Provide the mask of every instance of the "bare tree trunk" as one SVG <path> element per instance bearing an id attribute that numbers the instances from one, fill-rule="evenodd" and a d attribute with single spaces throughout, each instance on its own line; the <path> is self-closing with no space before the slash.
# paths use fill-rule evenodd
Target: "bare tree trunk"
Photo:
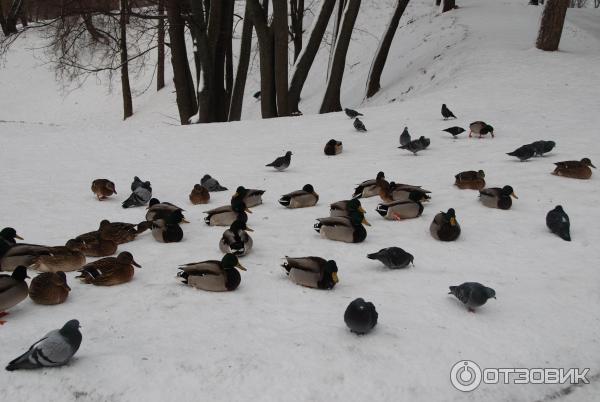
<path id="1" fill-rule="evenodd" d="M 539 49 L 547 51 L 554 51 L 558 49 L 567 10 L 569 4 L 569 0 L 548 0 L 543 12 L 539 31 L 536 46 Z"/>
<path id="2" fill-rule="evenodd" d="M 380 80 L 388 55 L 394 36 L 399 24 L 399 22 L 410 0 L 397 0 L 396 6 L 393 14 L 378 48 L 374 59 L 373 60 L 367 81 L 367 98 L 369 98 L 379 91 L 380 87 Z"/>
<path id="3" fill-rule="evenodd" d="M 262 7 L 264 11 L 264 15 L 266 20 L 268 21 L 269 9 L 269 0 L 262 0 Z"/>
<path id="4" fill-rule="evenodd" d="M 198 123 L 206 123 L 215 121 L 214 113 L 215 105 L 213 105 L 215 87 L 214 76 L 213 51 L 209 43 L 207 24 L 202 0 L 192 0 L 191 4 L 192 18 L 192 34 L 194 46 L 194 57 L 196 69 L 197 94 L 198 104 Z M 215 8 L 220 7 L 219 3 L 215 1 L 215 4 L 210 4 L 211 8 L 215 13 Z"/>
<path id="5" fill-rule="evenodd" d="M 296 61 L 302 49 L 303 41 L 303 27 L 304 5 L 304 0 L 290 0 L 291 33 L 292 33 L 294 45 L 294 62 Z"/>
<path id="6" fill-rule="evenodd" d="M 441 2 L 441 0 L 436 0 L 436 6 L 440 6 Z"/>
<path id="7" fill-rule="evenodd" d="M 220 92 L 219 102 L 219 106 L 217 114 L 217 120 L 222 122 L 227 121 L 230 102 L 230 98 L 232 87 L 233 76 L 232 45 L 233 18 L 234 10 L 234 0 L 224 0 L 223 5 L 221 26 L 218 46 L 222 48 L 223 55 L 220 60 L 215 60 L 215 63 L 220 63 L 220 70 L 223 74 L 218 78 L 221 83 L 219 88 Z"/>
<path id="8" fill-rule="evenodd" d="M 293 74 L 290 85 L 289 92 L 290 112 L 299 112 L 299 102 L 302 89 L 315 58 L 332 13 L 337 0 L 322 0 L 320 11 L 314 21 L 308 42 L 299 57 L 295 62 Z"/>
<path id="9" fill-rule="evenodd" d="M 127 25 L 129 22 L 129 9 L 128 0 L 120 0 L 120 41 L 119 41 L 121 60 L 121 76 L 123 105 L 123 118 L 124 120 L 133 115 L 132 98 L 129 77 L 128 61 L 127 40 Z"/>
<path id="10" fill-rule="evenodd" d="M 7 16 L 6 15 L 5 23 L 6 35 L 17 33 L 17 22 L 23 2 L 23 0 L 13 0 L 11 7 Z"/>
<path id="11" fill-rule="evenodd" d="M 0 0 L 0 28 L 1 28 L 4 35 L 8 37 L 9 33 L 7 29 L 7 23 L 4 13 L 2 5 L 2 0 Z"/>
<path id="12" fill-rule="evenodd" d="M 272 29 L 274 36 L 274 53 L 275 75 L 275 80 L 277 104 L 277 113 L 280 117 L 289 115 L 288 91 L 288 39 L 287 0 L 273 0 L 273 25 Z"/>
<path id="13" fill-rule="evenodd" d="M 252 34 L 253 26 L 248 5 L 246 3 L 246 7 L 243 25 L 239 57 L 235 82 L 232 92 L 228 120 L 231 121 L 239 121 L 241 117 L 243 101 L 251 52 L 252 42 Z"/>
<path id="14" fill-rule="evenodd" d="M 338 0 L 338 7 L 337 7 L 333 30 L 329 57 L 326 78 L 329 79 L 330 69 L 331 71 L 331 65 L 333 61 L 335 45 L 338 36 L 342 18 L 343 16 L 343 12 L 346 6 L 347 0 Z"/>
<path id="15" fill-rule="evenodd" d="M 27 27 L 28 25 L 27 12 L 27 8 L 26 1 L 24 0 L 22 0 L 22 3 L 20 8 L 19 11 L 18 17 L 21 21 L 23 27 Z"/>
<path id="16" fill-rule="evenodd" d="M 455 8 L 455 0 L 442 0 L 443 2 L 442 13 L 452 10 Z"/>
<path id="17" fill-rule="evenodd" d="M 174 81 L 176 92 L 176 99 L 180 117 L 181 125 L 189 124 L 189 119 L 197 112 L 198 108 L 192 75 L 189 66 L 185 42 L 184 23 L 181 13 L 181 9 L 180 0 L 166 0 L 166 10 L 169 24 L 168 28 L 171 46 L 171 62 L 173 67 Z"/>
<path id="18" fill-rule="evenodd" d="M 157 91 L 161 90 L 165 85 L 165 73 L 164 69 L 165 65 L 165 26 L 164 22 L 165 8 L 164 0 L 158 0 L 158 17 L 159 15 L 157 34 L 157 49 L 158 53 L 157 60 Z"/>
<path id="19" fill-rule="evenodd" d="M 324 97 L 320 109 L 319 113 L 326 113 L 330 112 L 341 111 L 340 92 L 345 66 L 346 56 L 355 22 L 360 8 L 361 0 L 348 0 L 344 13 L 338 38 L 335 44 L 335 49 L 333 61 Z"/>

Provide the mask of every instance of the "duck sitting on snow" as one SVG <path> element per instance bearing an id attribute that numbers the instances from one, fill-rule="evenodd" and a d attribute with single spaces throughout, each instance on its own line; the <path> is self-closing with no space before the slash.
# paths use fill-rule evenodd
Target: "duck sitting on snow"
<path id="1" fill-rule="evenodd" d="M 589 179 L 593 173 L 589 167 L 596 168 L 592 163 L 589 158 L 584 158 L 580 161 L 567 161 L 559 162 L 555 163 L 556 167 L 553 173 L 555 175 L 572 178 L 583 179 Z"/>

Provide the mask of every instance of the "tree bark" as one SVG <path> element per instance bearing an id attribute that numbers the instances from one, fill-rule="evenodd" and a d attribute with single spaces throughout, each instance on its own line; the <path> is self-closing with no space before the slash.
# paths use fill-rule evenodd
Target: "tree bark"
<path id="1" fill-rule="evenodd" d="M 232 92 L 230 104 L 228 121 L 239 121 L 241 117 L 245 88 L 251 52 L 252 40 L 252 34 L 253 26 L 248 5 L 246 4 L 245 14 L 244 18 L 238 63 L 235 81 Z"/>
<path id="2" fill-rule="evenodd" d="M 569 0 L 548 0 L 544 8 L 537 40 L 536 47 L 539 49 L 547 51 L 554 51 L 558 49 L 559 44 L 561 37 L 565 18 L 567 10 L 569 4 Z"/>
<path id="3" fill-rule="evenodd" d="M 455 0 L 442 0 L 443 2 L 442 13 L 452 10 L 455 8 Z"/>
<path id="4" fill-rule="evenodd" d="M 4 13 L 2 5 L 2 1 L 0 0 L 0 28 L 1 28 L 4 35 L 8 37 L 9 33 L 7 29 L 7 23 Z"/>
<path id="5" fill-rule="evenodd" d="M 396 6 L 393 14 L 384 34 L 372 63 L 367 82 L 367 98 L 369 98 L 379 91 L 380 87 L 380 80 L 389 52 L 394 36 L 399 24 L 399 22 L 410 0 L 397 0 Z"/>
<path id="6" fill-rule="evenodd" d="M 17 33 L 17 21 L 23 4 L 23 0 L 13 0 L 8 14 L 5 19 L 5 35 L 7 36 L 11 34 Z"/>
<path id="7" fill-rule="evenodd" d="M 324 113 L 341 111 L 340 92 L 345 66 L 346 57 L 354 25 L 360 8 L 361 0 L 348 0 L 345 8 L 340 31 L 338 38 L 335 44 L 335 51 L 327 86 L 323 100 L 320 109 L 319 113 Z"/>
<path id="8" fill-rule="evenodd" d="M 292 33 L 294 46 L 294 61 L 295 63 L 302 49 L 303 43 L 303 27 L 304 5 L 304 0 L 290 0 L 291 33 Z"/>
<path id="9" fill-rule="evenodd" d="M 131 90 L 129 78 L 127 42 L 127 25 L 129 22 L 129 7 L 128 0 L 120 0 L 120 18 L 119 22 L 120 26 L 120 41 L 119 41 L 121 60 L 121 76 L 123 105 L 123 118 L 124 120 L 133 115 L 133 110 Z"/>
<path id="10" fill-rule="evenodd" d="M 165 0 L 158 0 L 158 16 L 161 17 L 158 21 L 157 34 L 157 50 L 158 54 L 157 59 L 157 91 L 160 91 L 165 85 L 165 73 L 164 69 L 165 65 L 165 26 L 164 21 L 165 7 Z"/>
<path id="11" fill-rule="evenodd" d="M 280 117 L 289 115 L 288 91 L 288 25 L 287 0 L 273 0 L 273 25 L 272 29 L 274 36 L 274 49 L 275 79 L 277 107 L 277 113 Z"/>
<path id="12" fill-rule="evenodd" d="M 322 0 L 320 12 L 314 21 L 313 26 L 308 41 L 301 54 L 294 64 L 294 69 L 290 85 L 289 92 L 290 112 L 299 112 L 299 102 L 302 89 L 315 58 L 332 13 L 337 0 Z"/>
<path id="13" fill-rule="evenodd" d="M 338 5 L 335 16 L 330 51 L 328 62 L 326 78 L 329 79 L 330 69 L 331 71 L 331 65 L 333 61 L 335 45 L 338 36 L 342 18 L 343 16 L 343 12 L 346 6 L 347 0 L 338 0 Z"/>
<path id="14" fill-rule="evenodd" d="M 214 78 L 213 53 L 212 49 L 209 43 L 207 24 L 202 0 L 192 0 L 191 4 L 192 6 L 192 34 L 194 46 L 194 57 L 196 69 L 197 94 L 198 104 L 198 123 L 206 123 L 215 121 L 214 113 L 215 105 L 213 105 L 215 82 Z M 211 9 L 221 6 L 215 0 L 215 4 L 211 4 Z"/>
<path id="15" fill-rule="evenodd" d="M 171 61 L 173 69 L 176 98 L 180 119 L 182 125 L 189 124 L 189 119 L 197 112 L 198 108 L 192 75 L 189 66 L 185 42 L 184 23 L 181 13 L 181 7 L 180 0 L 166 0 L 166 9 L 169 26 L 168 28 L 171 46 Z"/>

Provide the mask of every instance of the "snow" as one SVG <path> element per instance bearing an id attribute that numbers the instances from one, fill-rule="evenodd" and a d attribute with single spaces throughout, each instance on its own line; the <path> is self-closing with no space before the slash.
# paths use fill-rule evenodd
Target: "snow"
<path id="1" fill-rule="evenodd" d="M 545 53 L 533 48 L 542 7 L 527 7 L 523 1 L 461 0 L 458 9 L 440 16 L 429 0 L 411 2 L 400 23 L 382 79 L 383 91 L 361 109 L 369 133 L 358 134 L 344 113 L 260 120 L 246 101 L 245 114 L 253 119 L 229 124 L 178 126 L 172 83 L 157 94 L 149 91 L 133 99 L 137 114 L 121 123 L 119 93 L 105 94 L 106 81 L 91 81 L 63 98 L 48 67 L 29 49 L 40 45 L 32 32 L 9 55 L 0 76 L 0 126 L 3 181 L 0 203 L 5 210 L 2 226 L 12 226 L 30 243 L 59 245 L 75 235 L 95 229 L 101 220 L 140 222 L 146 210 L 120 208 L 134 174 L 152 182 L 155 197 L 182 206 L 191 224 L 184 225 L 184 242 L 160 245 L 147 233 L 118 249 L 131 252 L 142 266 L 129 284 L 104 289 L 79 283 L 68 273 L 71 294 L 65 305 L 40 307 L 27 300 L 12 309 L 1 331 L 0 355 L 4 364 L 24 351 L 43 334 L 75 317 L 82 322 L 83 343 L 70 366 L 44 371 L 3 373 L 0 377 L 0 400 L 29 401 L 61 400 L 146 401 L 180 400 L 341 401 L 449 401 L 550 400 L 563 385 L 483 385 L 468 395 L 453 389 L 448 378 L 453 363 L 470 358 L 482 367 L 589 367 L 593 383 L 560 398 L 569 401 L 596 401 L 600 366 L 599 259 L 600 220 L 598 170 L 588 182 L 552 176 L 553 162 L 587 157 L 600 164 L 597 133 L 600 105 L 600 42 L 598 10 L 569 10 L 559 52 Z M 202 211 L 226 204 L 236 186 L 266 189 L 264 205 L 254 208 L 248 224 L 253 228 L 254 250 L 244 259 L 241 288 L 229 293 L 208 293 L 184 286 L 175 278 L 178 264 L 220 257 L 218 242 L 224 229 L 205 226 Z M 349 197 L 356 183 L 374 176 L 381 169 L 390 180 L 419 185 L 433 192 L 421 218 L 399 222 L 386 221 L 374 212 L 378 198 L 363 200 L 371 223 L 365 243 L 348 244 L 323 240 L 313 229 L 315 218 L 327 216 L 329 203 Z M 316 255 L 338 261 L 340 283 L 330 292 L 294 286 L 279 268 L 283 257 Z M 488 186 L 512 185 L 519 197 L 509 211 L 487 209 L 478 202 L 476 192 L 457 189 L 452 185 L 456 172 L 485 169 Z M 344 104 L 360 106 L 375 39 L 359 32 L 351 43 L 343 94 Z M 370 335 L 359 337 L 349 332 L 342 321 L 345 307 L 358 296 L 376 304 L 380 322 Z M 498 296 L 472 315 L 448 293 L 448 286 L 475 280 L 495 289 Z M 435 213 L 454 207 L 463 232 L 457 243 L 433 241 L 427 229 Z M 415 256 L 415 267 L 391 272 L 365 255 L 388 246 L 400 246 Z M 356 28 L 382 32 L 394 2 L 381 0 L 362 8 Z M 495 126 L 496 139 L 453 139 L 441 129 L 482 119 Z M 315 208 L 288 210 L 276 203 L 280 195 L 300 188 L 311 182 L 321 199 Z M 233 191 L 212 194 L 210 204 L 193 206 L 186 197 L 205 172 Z M 571 218 L 573 242 L 564 242 L 546 230 L 545 214 L 560 203 Z M 546 156 L 522 163 L 504 153 L 538 139 L 556 140 L 556 149 Z M 303 98 L 303 111 L 314 112 L 321 100 L 326 62 L 311 72 Z M 398 135 L 406 124 L 413 136 L 431 137 L 431 147 L 417 156 L 398 149 Z M 94 178 L 112 178 L 119 195 L 99 203 L 88 188 Z M 289 149 L 294 153 L 290 168 L 282 173 L 263 166 Z M 322 148 L 331 137 L 344 142 L 343 154 L 327 158 Z M 439 109 L 446 102 L 459 119 L 443 122 Z M 362 56 L 360 68 L 349 67 Z"/>

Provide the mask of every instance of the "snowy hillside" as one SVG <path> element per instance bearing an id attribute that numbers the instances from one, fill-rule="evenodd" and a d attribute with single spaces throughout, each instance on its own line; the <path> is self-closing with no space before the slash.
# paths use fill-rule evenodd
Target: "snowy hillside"
<path id="1" fill-rule="evenodd" d="M 148 232 L 118 249 L 129 251 L 142 266 L 129 284 L 104 288 L 81 284 L 69 273 L 70 296 L 64 305 L 45 307 L 27 300 L 11 309 L 1 330 L 0 354 L 3 365 L 27 349 L 39 337 L 74 317 L 82 321 L 83 345 L 69 366 L 39 371 L 3 372 L 0 376 L 1 401 L 217 401 L 447 401 L 594 401 L 600 392 L 600 281 L 599 170 L 586 182 L 552 176 L 553 162 L 587 158 L 600 165 L 598 138 L 600 99 L 600 13 L 596 10 L 569 10 L 559 52 L 544 53 L 533 48 L 542 7 L 526 7 L 525 1 L 459 0 L 457 9 L 440 16 L 430 0 L 412 1 L 400 23 L 382 79 L 383 91 L 369 102 L 361 103 L 370 61 L 394 1 L 364 1 L 348 56 L 342 101 L 363 111 L 368 133 L 357 133 L 344 113 L 258 120 L 259 104 L 245 100 L 244 122 L 177 127 L 172 83 L 158 95 L 149 91 L 134 100 L 136 114 L 126 122 L 118 121 L 121 107 L 118 90 L 107 96 L 104 83 L 90 82 L 62 99 L 52 75 L 32 50 L 17 45 L 0 71 L 0 159 L 4 176 L 0 204 L 5 209 L 1 227 L 12 226 L 31 244 L 61 245 L 73 236 L 96 229 L 102 219 L 136 223 L 144 219 L 145 208 L 121 209 L 134 174 L 152 182 L 155 197 L 182 206 L 189 221 L 181 244 L 158 244 Z M 243 261 L 242 283 L 235 292 L 211 293 L 186 287 L 175 276 L 179 264 L 221 258 L 217 244 L 225 228 L 205 226 L 203 211 L 228 203 L 237 185 L 266 190 L 264 205 L 254 207 L 248 223 L 254 230 L 254 250 Z M 421 217 L 400 222 L 386 221 L 374 211 L 380 197 L 363 200 L 371 226 L 363 244 L 349 244 L 321 239 L 313 228 L 316 218 L 328 216 L 330 203 L 351 197 L 355 184 L 374 177 L 381 169 L 391 181 L 421 185 L 433 193 Z M 451 366 L 465 358 L 485 367 L 523 367 L 590 368 L 590 384 L 561 395 L 562 385 L 482 385 L 470 394 L 456 391 L 449 382 Z M 295 286 L 279 268 L 285 256 L 316 256 L 337 260 L 340 282 L 329 292 Z M 483 207 L 474 191 L 454 188 L 454 175 L 460 171 L 484 169 L 488 186 L 512 185 L 519 198 L 508 212 Z M 375 303 L 380 320 L 373 333 L 360 337 L 349 332 L 342 319 L 346 305 L 359 296 Z M 448 293 L 448 286 L 475 280 L 495 289 L 498 296 L 472 314 Z M 440 243 L 431 238 L 428 227 L 436 213 L 454 207 L 463 233 L 457 242 Z M 415 267 L 393 272 L 364 256 L 391 245 L 401 247 L 415 256 Z M 300 108 L 307 114 L 315 113 L 321 100 L 327 56 L 325 47 L 318 57 L 320 67 L 309 76 Z M 288 210 L 277 204 L 280 195 L 300 188 L 310 182 L 321 197 L 315 208 Z M 209 205 L 191 206 L 189 191 L 208 172 L 232 191 L 212 194 Z M 560 203 L 570 216 L 573 242 L 565 242 L 546 230 L 545 214 Z M 522 163 L 504 154 L 540 138 L 558 143 L 551 154 Z M 496 138 L 467 138 L 466 133 L 455 140 L 441 130 L 454 125 L 466 127 L 474 120 L 484 120 L 494 126 Z M 399 135 L 406 125 L 413 136 L 431 137 L 431 146 L 417 156 L 397 148 Z M 88 189 L 93 178 L 113 179 L 119 195 L 99 203 Z M 263 166 L 290 149 L 294 153 L 290 169 L 280 173 Z M 325 157 L 322 148 L 331 137 L 344 142 L 343 154 Z M 442 121 L 440 104 L 447 103 L 459 119 Z M 32 49 L 39 39 L 29 33 L 22 43 Z"/>

